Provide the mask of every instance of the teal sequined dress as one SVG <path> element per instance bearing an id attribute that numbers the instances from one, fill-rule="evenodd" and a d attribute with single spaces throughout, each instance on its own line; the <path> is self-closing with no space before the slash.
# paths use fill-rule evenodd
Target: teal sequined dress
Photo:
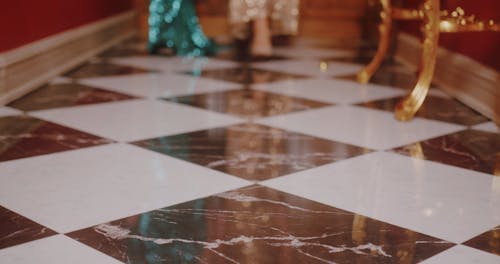
<path id="1" fill-rule="evenodd" d="M 151 53 L 156 53 L 158 49 L 166 47 L 174 50 L 177 55 L 188 56 L 196 56 L 211 55 L 216 52 L 216 47 L 215 43 L 206 37 L 202 31 L 197 18 L 194 4 L 194 0 L 151 0 L 149 8 L 149 41 L 148 48 Z"/>

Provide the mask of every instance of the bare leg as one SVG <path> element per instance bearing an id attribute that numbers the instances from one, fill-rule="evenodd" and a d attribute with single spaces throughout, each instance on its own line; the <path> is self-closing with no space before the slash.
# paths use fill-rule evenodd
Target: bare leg
<path id="1" fill-rule="evenodd" d="M 251 46 L 251 54 L 255 56 L 268 56 L 272 54 L 271 32 L 270 32 L 268 19 L 264 17 L 258 18 L 254 20 L 252 24 L 253 30 L 253 36 Z"/>

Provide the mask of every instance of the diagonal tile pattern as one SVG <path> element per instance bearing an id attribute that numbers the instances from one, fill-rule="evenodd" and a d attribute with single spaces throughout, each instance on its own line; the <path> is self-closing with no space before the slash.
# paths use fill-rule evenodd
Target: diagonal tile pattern
<path id="1" fill-rule="evenodd" d="M 105 61 L 94 61 L 96 62 L 91 62 L 83 65 L 65 74 L 64 76 L 67 77 L 76 79 L 81 78 L 86 78 L 103 76 L 120 75 L 124 75 L 142 73 L 150 72 L 149 70 L 145 69 L 128 66 L 124 66 L 115 64 Z"/>
<path id="2" fill-rule="evenodd" d="M 57 83 L 55 84 L 48 84 L 25 96 L 9 104 L 10 107 L 16 108 L 25 111 L 31 111 L 63 107 L 109 102 L 125 100 L 134 98 L 132 96 L 84 85 L 77 83 Z"/>
<path id="3" fill-rule="evenodd" d="M 101 105 L 75 107 L 63 109 L 48 110 L 32 112 L 31 114 L 38 117 L 81 129 L 83 131 L 87 131 L 91 133 L 119 141 L 132 141 L 165 135 L 169 135 L 174 134 L 238 123 L 240 119 L 212 112 L 159 100 L 131 100 L 123 102 L 118 102 Z M 178 116 L 183 116 L 183 121 L 178 120 Z"/>
<path id="4" fill-rule="evenodd" d="M 267 181 L 265 185 L 323 203 L 427 234 L 457 243 L 461 243 L 500 224 L 500 193 L 490 191 L 498 179 L 494 176 L 430 162 L 406 157 L 397 154 L 384 152 L 376 152 Z"/>
<path id="5" fill-rule="evenodd" d="M 500 245 L 498 231 L 500 224 L 500 133 L 495 124 L 434 87 L 423 109 L 412 122 L 402 123 L 395 120 L 390 109 L 413 83 L 416 73 L 396 62 L 386 61 L 368 85 L 356 84 L 354 76 L 373 52 L 369 46 L 353 43 L 337 47 L 300 39 L 291 47 L 276 47 L 274 57 L 254 59 L 227 54 L 212 58 L 184 58 L 164 54 L 147 56 L 144 40 L 132 39 L 122 43 L 10 104 L 0 107 L 0 264 L 42 263 L 372 263 L 500 263 Z"/>
<path id="6" fill-rule="evenodd" d="M 111 264 L 117 264 L 124 263 L 84 246 L 77 242 L 63 235 L 59 235 L 39 240 L 6 249 L 0 252 L 0 261 L 5 264 L 30 263 L 46 264 L 63 263 L 83 264 L 88 263 Z"/>
<path id="7" fill-rule="evenodd" d="M 179 96 L 189 95 L 212 92 L 231 90 L 241 88 L 233 83 L 215 80 L 200 78 L 193 78 L 185 75 L 168 73 L 160 74 L 154 74 L 136 74 L 132 75 L 92 78 L 83 79 L 79 82 L 92 86 L 101 87 L 108 90 L 140 97 L 151 98 L 155 98 Z"/>
<path id="8" fill-rule="evenodd" d="M 166 99 L 169 101 L 193 106 L 212 111 L 224 113 L 246 118 L 257 118 L 277 115 L 329 106 L 330 104 L 304 99 L 298 98 L 251 89 L 241 89 L 223 92 L 203 94 L 189 96 L 170 98 Z"/>
<path id="9" fill-rule="evenodd" d="M 213 69 L 204 70 L 199 74 L 201 77 L 232 82 L 242 84 L 252 84 L 267 83 L 274 82 L 282 80 L 307 78 L 307 76 L 300 73 L 287 73 L 279 72 L 275 71 L 275 68 L 267 69 L 262 69 L 243 67 L 237 68 Z"/>
<path id="10" fill-rule="evenodd" d="M 170 57 L 148 56 L 133 56 L 131 57 L 115 58 L 111 60 L 112 63 L 118 65 L 148 69 L 152 71 L 157 71 L 165 73 L 171 73 L 188 72 L 192 74 L 199 75 L 201 71 L 208 69 L 213 70 L 223 68 L 238 67 L 237 63 L 225 60 L 203 57 Z"/>
<path id="11" fill-rule="evenodd" d="M 46 154 L 63 151 L 72 150 L 92 146 L 111 143 L 111 140 L 102 138 L 80 131 L 67 127 L 35 118 L 26 116 L 9 116 L 7 117 L 0 117 L 0 161 L 4 161 Z"/>
<path id="12" fill-rule="evenodd" d="M 246 179 L 257 181 L 276 177 L 290 173 L 307 169 L 370 152 L 371 150 L 291 132 L 280 129 L 253 124 L 246 124 L 220 128 L 212 129 L 136 142 L 133 144 L 155 151 L 201 165 Z"/>
<path id="13" fill-rule="evenodd" d="M 485 123 L 484 123 L 477 125 L 473 127 L 474 129 L 479 130 L 495 133 L 500 133 L 500 126 L 498 126 L 493 122 L 487 122 Z"/>
<path id="14" fill-rule="evenodd" d="M 478 249 L 492 253 L 497 255 L 500 256 L 500 226 L 498 226 L 464 243 L 464 245 L 465 245 Z"/>
<path id="15" fill-rule="evenodd" d="M 22 113 L 21 111 L 8 107 L 6 107 L 0 106 L 0 117 L 5 116 L 18 115 Z"/>
<path id="16" fill-rule="evenodd" d="M 388 113 L 380 111 L 375 111 L 364 108 L 351 106 L 336 106 L 334 107 L 325 107 L 320 109 L 261 119 L 257 122 L 267 125 L 274 126 L 328 139 L 347 143 L 372 149 L 383 150 L 404 145 L 408 142 L 412 142 L 462 130 L 466 127 L 424 119 L 416 118 L 410 122 L 403 123 L 395 121 L 392 113 Z M 336 120 L 336 122 L 325 122 L 325 120 Z"/>
<path id="17" fill-rule="evenodd" d="M 270 70 L 274 70 L 278 69 L 282 72 L 290 74 L 298 74 L 305 75 L 313 77 L 322 78 L 328 78 L 332 76 L 339 76 L 351 74 L 355 74 L 356 73 L 363 68 L 363 65 L 350 63 L 334 62 L 327 62 L 316 60 L 294 60 L 290 61 L 277 61 L 254 63 L 253 66 L 259 69 Z"/>
<path id="18" fill-rule="evenodd" d="M 454 247 L 423 262 L 423 264 L 435 264 L 448 263 L 467 264 L 471 263 L 486 264 L 493 264 L 498 263 L 499 257 L 479 250 L 460 245 Z"/>
<path id="19" fill-rule="evenodd" d="M 118 259 L 124 262 L 138 263 L 143 262 L 145 257 L 149 259 L 161 259 L 166 263 L 244 263 L 248 262 L 261 263 L 334 263 L 338 262 L 361 263 L 416 263 L 452 246 L 451 243 L 365 217 L 257 185 L 246 188 L 218 194 L 205 198 L 102 224 L 86 229 L 70 233 L 69 236 Z"/>
<path id="20" fill-rule="evenodd" d="M 493 133 L 475 130 L 466 130 L 460 132 L 446 135 L 411 144 L 393 150 L 398 153 L 418 158 L 435 161 L 437 162 L 487 173 L 500 175 L 500 134 Z"/>
<path id="21" fill-rule="evenodd" d="M 429 95 L 424 102 L 421 108 L 418 112 L 416 116 L 428 119 L 436 120 L 468 126 L 471 126 L 486 122 L 488 119 L 464 105 L 456 100 L 449 98 L 443 98 Z M 404 98 L 402 97 L 394 97 L 360 104 L 361 106 L 388 111 L 393 111 L 398 103 Z"/>
<path id="22" fill-rule="evenodd" d="M 390 87 L 374 85 L 370 84 L 366 85 L 359 84 L 355 82 L 336 79 L 327 80 L 315 79 L 307 79 L 305 80 L 299 80 L 285 81 L 267 84 L 261 84 L 253 85 L 252 88 L 254 89 L 272 92 L 280 94 L 305 98 L 312 100 L 334 103 L 345 104 L 349 104 L 393 97 L 405 94 L 401 90 Z"/>
<path id="23" fill-rule="evenodd" d="M 0 206 L 0 249 L 5 248 L 19 244 L 54 235 L 57 233 L 14 212 L 11 211 L 6 208 Z"/>
<path id="24" fill-rule="evenodd" d="M 37 157 L 19 161 L 0 163 L 0 199 L 4 205 L 33 220 L 58 232 L 64 233 L 115 219 L 198 198 L 219 192 L 248 185 L 248 182 L 219 172 L 208 170 L 198 166 L 126 144 L 113 144 Z M 16 199 L 19 195 L 33 197 L 25 200 Z M 118 166 L 107 166 L 114 163 Z"/>

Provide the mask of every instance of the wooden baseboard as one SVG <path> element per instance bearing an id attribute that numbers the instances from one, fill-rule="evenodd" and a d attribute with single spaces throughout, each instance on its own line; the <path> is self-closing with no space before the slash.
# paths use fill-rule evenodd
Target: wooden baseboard
<path id="1" fill-rule="evenodd" d="M 498 125 L 500 125 L 500 73 L 497 71 L 461 54 L 439 47 L 437 59 L 436 69 L 433 82 L 445 91 L 465 104 L 492 120 Z M 416 70 L 420 62 L 421 46 L 419 38 L 406 33 L 399 33 L 397 38 L 396 59 L 402 63 Z"/>
<path id="2" fill-rule="evenodd" d="M 60 74 L 69 70 L 115 44 L 135 34 L 134 18 L 135 13 L 131 11 L 67 31 L 49 37 L 7 52 L 0 53 L 0 105 L 10 102 L 40 86 Z"/>

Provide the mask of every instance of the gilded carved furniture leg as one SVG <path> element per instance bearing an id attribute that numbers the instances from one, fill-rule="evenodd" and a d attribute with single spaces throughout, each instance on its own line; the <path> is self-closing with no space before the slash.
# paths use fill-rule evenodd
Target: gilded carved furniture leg
<path id="1" fill-rule="evenodd" d="M 431 83 L 433 76 L 436 62 L 436 58 L 438 46 L 440 17 L 440 5 L 439 0 L 425 0 L 423 7 L 424 18 L 423 33 L 423 47 L 421 61 L 421 67 L 417 82 L 414 88 L 408 96 L 406 97 L 396 106 L 395 113 L 396 118 L 401 121 L 406 121 L 411 120 L 424 101 Z"/>
<path id="2" fill-rule="evenodd" d="M 368 83 L 371 78 L 375 72 L 379 67 L 384 58 L 387 53 L 389 47 L 392 21 L 391 12 L 391 0 L 380 0 L 382 7 L 380 14 L 381 21 L 378 28 L 379 32 L 379 40 L 377 52 L 371 62 L 357 74 L 357 78 L 358 82 L 363 83 Z"/>

